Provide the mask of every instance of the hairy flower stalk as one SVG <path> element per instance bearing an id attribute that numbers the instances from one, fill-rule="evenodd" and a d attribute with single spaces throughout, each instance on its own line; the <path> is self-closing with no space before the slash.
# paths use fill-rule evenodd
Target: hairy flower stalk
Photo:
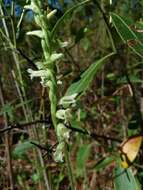
<path id="1" fill-rule="evenodd" d="M 39 68 L 39 74 L 37 71 L 29 70 L 29 71 L 33 77 L 40 76 L 42 85 L 46 87 L 49 87 L 49 98 L 51 106 L 51 115 L 53 124 L 55 128 L 56 131 L 57 129 L 56 108 L 57 104 L 57 96 L 56 98 L 57 90 L 57 85 L 55 69 L 55 59 L 52 59 L 52 47 L 49 45 L 51 44 L 50 39 L 50 34 L 48 26 L 48 21 L 47 17 L 44 13 L 41 8 L 41 1 L 37 0 L 32 0 L 31 3 L 32 4 L 25 7 L 33 10 L 34 12 L 34 16 L 36 24 L 40 27 L 41 30 L 37 31 L 33 31 L 28 33 L 30 35 L 35 35 L 41 38 L 41 45 L 42 47 L 45 60 L 41 63 L 37 63 L 37 67 Z"/>
<path id="2" fill-rule="evenodd" d="M 40 77 L 41 79 L 41 83 L 44 87 L 48 87 L 49 91 L 50 108 L 52 120 L 58 140 L 59 143 L 57 147 L 56 151 L 54 155 L 56 161 L 63 161 L 65 146 L 68 141 L 69 137 L 69 129 L 65 128 L 64 124 L 66 121 L 66 117 L 64 117 L 62 122 L 59 122 L 59 118 L 57 116 L 57 102 L 58 104 L 57 95 L 57 83 L 56 74 L 57 76 L 56 69 L 56 61 L 63 57 L 63 53 L 57 53 L 53 44 L 51 40 L 51 32 L 49 29 L 48 23 L 49 21 L 56 12 L 56 10 L 51 11 L 47 13 L 41 9 L 41 1 L 37 0 L 31 0 L 31 5 L 24 6 L 26 7 L 24 8 L 32 9 L 34 13 L 35 22 L 40 28 L 39 30 L 33 31 L 28 32 L 27 35 L 34 35 L 40 38 L 41 40 L 41 44 L 43 51 L 44 57 L 44 61 L 36 63 L 38 70 L 36 71 L 30 69 L 27 71 L 31 74 L 31 78 L 36 77 Z"/>

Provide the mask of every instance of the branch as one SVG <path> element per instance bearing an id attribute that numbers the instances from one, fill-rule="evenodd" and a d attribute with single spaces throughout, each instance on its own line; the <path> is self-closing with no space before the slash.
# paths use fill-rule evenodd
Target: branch
<path id="1" fill-rule="evenodd" d="M 32 60 L 25 55 L 22 51 L 22 50 L 18 48 L 16 49 L 25 60 L 31 65 L 32 65 L 33 68 L 37 70 L 37 67 L 33 61 L 34 60 Z"/>
<path id="2" fill-rule="evenodd" d="M 122 60 L 124 64 L 122 68 L 122 71 L 125 76 L 128 83 L 129 84 L 133 94 L 132 98 L 135 106 L 136 112 L 137 113 L 139 117 L 139 121 L 141 128 L 141 133 L 143 133 L 143 123 L 142 114 L 140 109 L 140 105 L 137 100 L 135 88 L 133 84 L 130 79 L 127 68 L 126 63 L 126 62 L 122 56 L 121 59 Z"/>
<path id="3" fill-rule="evenodd" d="M 6 132 L 17 128 L 17 129 L 21 129 L 27 126 L 33 125 L 39 123 L 45 123 L 50 124 L 51 123 L 49 119 L 49 118 L 46 120 L 38 120 L 26 123 L 19 124 L 19 123 L 13 125 L 9 125 L 6 127 L 0 130 L 0 134 L 2 134 Z"/>
<path id="4" fill-rule="evenodd" d="M 110 25 L 108 21 L 108 19 L 105 12 L 103 11 L 100 5 L 97 0 L 93 0 L 93 2 L 97 7 L 101 13 L 103 17 L 104 21 L 106 25 L 108 34 L 111 42 L 112 46 L 114 52 L 117 53 L 117 49 L 116 49 L 112 35 L 112 31 Z"/>
<path id="5" fill-rule="evenodd" d="M 65 125 L 65 127 L 75 132 L 82 133 L 80 134 L 86 135 L 90 137 L 95 140 L 99 139 L 110 140 L 118 142 L 121 142 L 121 140 L 113 137 L 109 137 L 104 135 L 100 135 L 96 133 L 91 133 L 85 130 L 80 129 L 72 127 L 68 125 Z M 35 121 L 22 124 L 9 125 L 9 127 L 5 128 L 0 130 L 0 134 L 2 134 L 8 131 L 15 129 L 15 128 L 20 129 L 24 127 L 39 123 L 51 124 L 50 120 L 50 116 L 47 120 L 37 120 Z"/>
<path id="6" fill-rule="evenodd" d="M 110 140 L 118 142 L 123 142 L 121 140 L 113 137 L 109 137 L 104 135 L 100 135 L 96 133 L 91 133 L 85 130 L 84 130 L 77 128 L 72 127 L 68 125 L 65 125 L 66 128 L 70 129 L 75 132 L 81 133 L 82 134 L 87 135 L 93 139 L 95 140 L 100 139 L 104 139 L 106 142 L 106 140 Z"/>

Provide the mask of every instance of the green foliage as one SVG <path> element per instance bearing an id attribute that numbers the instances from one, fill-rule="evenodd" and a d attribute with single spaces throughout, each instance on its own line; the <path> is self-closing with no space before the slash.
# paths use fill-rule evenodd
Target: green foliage
<path id="1" fill-rule="evenodd" d="M 40 176 L 39 175 L 35 173 L 36 174 L 31 175 L 33 176 L 31 177 L 35 184 L 37 184 L 40 179 Z"/>
<path id="2" fill-rule="evenodd" d="M 135 178 L 131 169 L 124 170 L 124 169 L 118 167 L 116 168 L 115 169 L 115 173 L 114 171 L 115 176 L 115 180 L 114 182 L 115 186 L 115 190 L 121 190 L 125 189 L 136 190 L 141 190 L 141 189 Z"/>
<path id="3" fill-rule="evenodd" d="M 137 29 L 132 30 L 131 28 L 134 27 L 134 22 L 129 20 L 130 19 L 124 19 L 118 15 L 114 13 L 111 13 L 113 23 L 118 33 L 122 39 L 124 43 L 125 43 L 137 54 L 142 57 L 143 57 L 142 52 L 143 52 L 143 48 L 142 39 L 135 30 Z"/>
<path id="4" fill-rule="evenodd" d="M 93 168 L 97 171 L 103 170 L 105 167 L 112 163 L 115 159 L 115 158 L 111 156 L 107 156 L 109 157 L 104 158 L 98 162 L 97 162 Z"/>
<path id="5" fill-rule="evenodd" d="M 80 78 L 81 78 L 80 80 L 72 84 L 71 85 L 67 90 L 66 95 L 69 95 L 67 96 L 74 94 L 82 93 L 86 91 L 89 87 L 91 82 L 92 82 L 93 78 L 98 71 L 102 69 L 103 65 L 107 62 L 104 61 L 110 57 L 111 56 L 115 54 L 113 53 L 110 54 L 95 62 L 91 64 L 89 68 L 82 74 Z"/>
<path id="6" fill-rule="evenodd" d="M 14 148 L 12 155 L 13 153 L 13 157 L 18 159 L 19 158 L 25 158 L 28 150 L 32 150 L 34 147 L 35 149 L 35 145 L 32 144 L 30 140 L 28 140 L 24 142 L 20 142 L 20 143 L 16 145 L 15 150 Z"/>
<path id="7" fill-rule="evenodd" d="M 13 105 L 12 107 L 12 103 L 8 103 L 4 105 L 5 106 L 1 108 L 0 112 L 1 116 L 2 114 L 6 114 L 10 119 L 10 120 L 12 123 L 14 119 L 14 115 L 15 111 Z"/>
<path id="8" fill-rule="evenodd" d="M 77 153 L 76 159 L 77 175 L 82 176 L 84 175 L 85 170 L 86 166 L 86 162 L 90 154 L 91 146 L 92 145 L 82 145 L 79 149 Z"/>
<path id="9" fill-rule="evenodd" d="M 120 190 L 127 189 L 141 190 L 140 183 L 143 187 L 142 177 L 143 169 L 141 168 L 134 173 L 130 168 L 126 171 L 122 168 L 116 166 L 120 161 L 119 142 L 126 137 L 128 140 L 128 135 L 138 134 L 141 128 L 140 115 L 140 107 L 139 103 L 142 95 L 142 80 L 143 34 L 143 29 L 142 14 L 143 2 L 136 0 L 121 2 L 116 0 L 112 1 L 83 0 L 77 1 L 73 0 L 71 4 L 66 4 L 65 1 L 51 1 L 55 7 L 49 6 L 48 1 L 32 0 L 23 0 L 21 1 L 13 1 L 13 9 L 18 3 L 24 10 L 20 16 L 16 18 L 10 4 L 5 8 L 3 1 L 0 1 L 0 21 L 1 26 L 0 33 L 0 104 L 2 105 L 0 111 L 0 148 L 0 161 L 2 160 L 0 171 L 0 189 L 7 187 L 12 189 L 12 179 L 16 185 L 16 188 L 24 190 L 51 189 L 66 189 L 77 190 L 82 189 L 86 190 L 93 189 L 111 189 Z M 33 10 L 34 19 L 30 22 L 26 20 L 29 9 Z M 141 166 L 140 152 L 134 163 Z M 34 139 L 36 146 L 31 143 L 30 139 Z M 4 139 L 2 131 L 7 132 Z M 131 168 L 136 167 L 133 162 Z M 26 130 L 27 137 L 23 136 Z M 110 172 L 111 179 L 108 179 L 109 173 Z M 114 183 L 114 187 L 110 184 Z"/>

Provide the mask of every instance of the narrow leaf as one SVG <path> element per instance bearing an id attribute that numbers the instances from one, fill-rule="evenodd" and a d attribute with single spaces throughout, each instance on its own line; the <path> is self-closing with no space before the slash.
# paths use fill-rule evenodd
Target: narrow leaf
<path id="1" fill-rule="evenodd" d="M 22 142 L 16 145 L 15 149 L 14 149 L 12 154 L 13 154 L 14 157 L 20 157 L 20 158 L 24 156 L 28 150 L 33 149 L 31 148 L 35 148 L 35 145 L 30 142 L 32 141 L 24 141 L 26 142 Z"/>
<path id="2" fill-rule="evenodd" d="M 129 190 L 141 190 L 139 185 L 136 180 L 131 169 L 129 168 L 126 170 L 122 169 L 124 168 L 116 167 L 114 173 L 115 173 L 115 177 L 114 182 L 115 190 L 124 190 L 122 189 Z"/>
<path id="3" fill-rule="evenodd" d="M 137 32 L 132 30 L 130 24 L 124 19 L 118 15 L 114 13 L 111 13 L 112 21 L 112 22 L 115 27 L 117 31 L 124 43 L 128 43 L 126 44 L 137 54 L 141 57 L 143 57 L 143 44 L 141 42 L 142 38 L 141 41 L 138 34 L 137 36 Z"/>
<path id="4" fill-rule="evenodd" d="M 79 149 L 78 151 L 76 160 L 77 170 L 80 175 L 82 175 L 82 173 L 83 173 L 85 168 L 86 162 L 89 156 L 91 148 L 91 145 L 82 145 Z"/>
<path id="5" fill-rule="evenodd" d="M 96 165 L 92 167 L 97 171 L 99 171 L 101 168 L 103 170 L 105 167 L 114 162 L 114 158 L 110 156 L 108 156 L 104 158 L 97 163 L 96 164 Z"/>
<path id="6" fill-rule="evenodd" d="M 72 84 L 71 85 L 67 90 L 66 95 L 68 96 L 73 94 L 80 93 L 85 91 L 89 88 L 91 81 L 92 83 L 93 78 L 95 75 L 102 67 L 105 63 L 105 60 L 109 58 L 111 56 L 115 54 L 116 53 L 111 53 L 97 61 L 96 60 L 93 64 L 92 63 L 89 67 L 81 76 L 81 79 L 78 81 Z"/>

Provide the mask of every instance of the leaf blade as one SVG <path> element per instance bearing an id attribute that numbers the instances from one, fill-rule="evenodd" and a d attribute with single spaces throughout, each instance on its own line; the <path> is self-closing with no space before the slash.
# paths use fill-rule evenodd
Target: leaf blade
<path id="1" fill-rule="evenodd" d="M 129 167 L 126 171 L 127 172 L 123 172 L 125 171 L 124 169 L 120 167 L 116 167 L 114 171 L 115 175 L 114 183 L 115 189 L 116 190 L 130 189 L 131 190 L 140 190 L 140 187 L 135 178 L 133 174 L 133 173 Z"/>
<path id="2" fill-rule="evenodd" d="M 93 78 L 95 75 L 102 67 L 105 63 L 105 60 L 109 58 L 111 56 L 115 54 L 114 52 L 112 53 L 111 53 L 100 59 L 101 60 L 96 61 L 91 65 L 89 67 L 81 76 L 81 79 L 78 81 L 70 85 L 70 86 L 67 90 L 66 95 L 69 96 L 73 94 L 80 93 L 86 91 L 93 79 Z"/>
<path id="3" fill-rule="evenodd" d="M 135 53 L 141 57 L 143 57 L 143 45 L 139 37 L 139 34 L 138 36 L 136 31 L 135 33 L 131 28 L 129 24 L 124 20 L 126 19 L 124 19 L 118 15 L 114 13 L 111 13 L 112 21 L 113 24 L 117 31 L 117 32 L 121 38 L 124 43 L 128 43 L 127 44 Z M 134 42 L 134 44 L 132 43 L 129 42 Z"/>

